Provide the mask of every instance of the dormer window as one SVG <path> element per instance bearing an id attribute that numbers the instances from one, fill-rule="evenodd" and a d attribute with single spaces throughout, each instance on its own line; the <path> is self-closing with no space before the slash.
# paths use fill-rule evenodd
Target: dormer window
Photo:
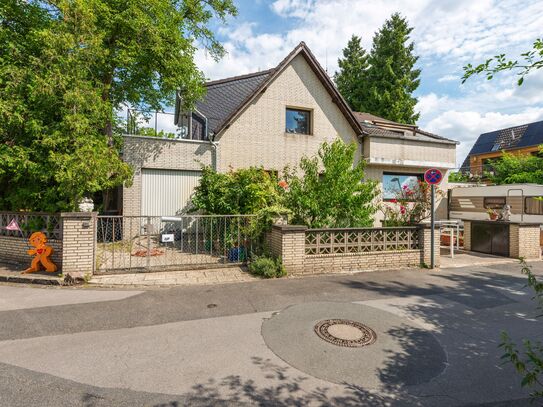
<path id="1" fill-rule="evenodd" d="M 286 108 L 286 133 L 299 134 L 304 134 L 308 135 L 311 134 L 311 110 L 302 109 L 294 108 Z"/>

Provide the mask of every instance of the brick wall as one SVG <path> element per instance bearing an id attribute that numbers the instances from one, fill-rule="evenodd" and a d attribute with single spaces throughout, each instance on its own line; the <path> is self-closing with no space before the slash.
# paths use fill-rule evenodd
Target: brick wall
<path id="1" fill-rule="evenodd" d="M 537 224 L 512 224 L 510 227 L 510 257 L 517 258 L 523 258 L 529 260 L 537 260 L 541 259 L 540 234 L 540 226 Z"/>
<path id="2" fill-rule="evenodd" d="M 431 229 L 430 225 L 421 225 L 421 232 L 419 236 L 420 240 L 420 246 L 422 250 L 420 252 L 420 263 L 425 265 L 429 267 L 431 264 Z M 439 227 L 436 226 L 434 230 L 434 267 L 440 267 L 440 236 Z"/>
<path id="3" fill-rule="evenodd" d="M 62 270 L 64 274 L 69 273 L 92 274 L 95 268 L 96 236 L 96 219 L 97 213 L 75 212 L 77 213 L 61 213 L 61 217 L 63 224 L 63 239 Z"/>
<path id="4" fill-rule="evenodd" d="M 464 225 L 463 236 L 464 250 L 469 251 L 471 251 L 471 222 L 468 220 L 463 220 Z"/>
<path id="5" fill-rule="evenodd" d="M 430 231 L 429 227 L 421 227 L 419 235 L 419 249 L 394 250 L 377 252 L 336 253 L 332 254 L 306 254 L 306 227 L 293 225 L 273 225 L 271 239 L 272 254 L 281 258 L 286 270 L 289 275 L 331 273 L 355 271 L 367 271 L 381 269 L 391 269 L 418 266 L 422 263 L 429 264 Z M 435 266 L 439 267 L 440 262 L 439 251 L 439 234 L 437 229 L 435 235 L 436 246 L 435 251 Z"/>
<path id="6" fill-rule="evenodd" d="M 27 254 L 27 252 L 31 247 L 29 246 L 28 239 L 16 237 L 0 236 L 0 261 L 13 264 L 29 267 L 33 257 Z M 51 246 L 54 250 L 52 260 L 58 267 L 60 269 L 62 265 L 62 241 L 58 240 L 54 240 L 50 239 L 47 244 Z"/>

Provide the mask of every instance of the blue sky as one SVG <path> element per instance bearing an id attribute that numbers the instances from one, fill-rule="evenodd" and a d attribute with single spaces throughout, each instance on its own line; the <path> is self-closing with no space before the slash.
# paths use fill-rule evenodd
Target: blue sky
<path id="1" fill-rule="evenodd" d="M 209 79 L 216 79 L 271 68 L 283 58 L 301 41 L 305 41 L 321 63 L 332 75 L 337 68 L 337 60 L 352 33 L 361 36 L 363 44 L 369 51 L 374 33 L 393 12 L 398 11 L 406 17 L 414 28 L 412 35 L 416 52 L 420 57 L 418 64 L 422 71 L 420 88 L 415 92 L 420 101 L 416 108 L 422 113 L 418 124 L 424 129 L 460 141 L 457 162 L 461 163 L 475 140 L 480 133 L 543 119 L 543 70 L 528 77 L 522 87 L 517 87 L 513 74 L 500 75 L 490 82 L 482 78 L 473 79 L 461 86 L 462 67 L 468 62 L 478 62 L 499 53 L 506 53 L 514 57 L 529 49 L 536 38 L 543 36 L 543 1 L 533 0 L 518 1 L 472 0 L 378 0 L 364 1 L 330 0 L 237 0 L 239 16 L 228 20 L 227 24 L 216 24 L 214 30 L 229 54 L 216 64 L 202 49 L 197 54 L 197 63 Z"/>

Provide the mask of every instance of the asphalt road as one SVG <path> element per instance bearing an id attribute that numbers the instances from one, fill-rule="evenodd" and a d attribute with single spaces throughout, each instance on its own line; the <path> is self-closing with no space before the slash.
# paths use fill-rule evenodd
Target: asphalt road
<path id="1" fill-rule="evenodd" d="M 149 290 L 104 290 L 80 288 L 37 288 L 18 285 L 0 285 L 0 406 L 138 406 L 227 405 L 425 406 L 490 405 L 503 406 L 528 405 L 528 391 L 519 387 L 520 379 L 510 366 L 502 366 L 498 347 L 500 331 L 507 329 L 516 340 L 524 337 L 539 338 L 543 336 L 543 325 L 535 317 L 535 308 L 517 264 L 430 271 L 410 270 L 325 276 L 209 286 L 196 286 Z M 363 351 L 333 348 L 312 338 L 310 330 L 318 315 L 327 318 L 343 313 L 380 329 L 378 340 Z M 542 274 L 543 263 L 534 263 L 534 270 Z M 342 365 L 349 366 L 349 372 L 342 375 Z"/>

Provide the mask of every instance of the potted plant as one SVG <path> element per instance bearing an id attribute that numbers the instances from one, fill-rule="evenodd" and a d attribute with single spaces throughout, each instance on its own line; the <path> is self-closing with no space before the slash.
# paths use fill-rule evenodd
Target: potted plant
<path id="1" fill-rule="evenodd" d="M 487 213 L 489 217 L 490 220 L 497 220 L 498 216 L 498 213 L 493 209 L 489 208 L 488 210 L 487 208 Z"/>

